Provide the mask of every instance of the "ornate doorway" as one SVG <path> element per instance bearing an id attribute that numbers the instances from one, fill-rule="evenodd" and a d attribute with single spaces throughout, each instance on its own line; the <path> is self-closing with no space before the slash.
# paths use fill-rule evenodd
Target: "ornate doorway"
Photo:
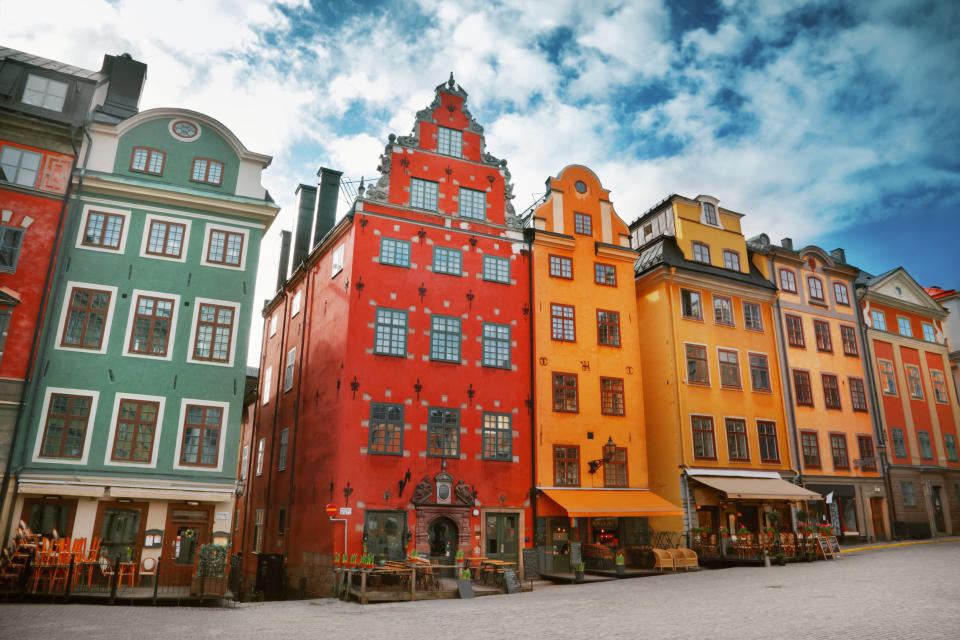
<path id="1" fill-rule="evenodd" d="M 458 548 L 458 526 L 448 517 L 438 517 L 429 524 L 428 531 L 429 554 L 431 563 L 453 566 Z M 444 576 L 449 572 L 452 578 L 452 570 L 444 570 Z"/>

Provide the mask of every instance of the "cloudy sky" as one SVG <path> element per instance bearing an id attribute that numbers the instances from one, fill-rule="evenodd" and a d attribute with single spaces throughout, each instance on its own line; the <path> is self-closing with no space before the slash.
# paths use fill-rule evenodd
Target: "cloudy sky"
<path id="1" fill-rule="evenodd" d="M 275 157 L 263 180 L 283 211 L 266 240 L 256 297 L 265 299 L 273 293 L 279 228 L 292 228 L 293 192 L 299 182 L 313 183 L 320 165 L 344 170 L 346 178 L 373 177 L 388 133 L 408 134 L 415 112 L 431 102 L 433 89 L 452 72 L 469 94 L 469 108 L 486 130 L 488 151 L 509 161 L 520 211 L 542 193 L 545 178 L 573 162 L 595 169 L 627 223 L 670 193 L 714 195 L 726 207 L 744 213 L 745 232 L 846 249 L 848 260 L 875 274 L 902 264 L 922 283 L 960 289 L 960 3 L 909 1 L 832 2 L 699 0 L 661 1 L 485 0 L 327 1 L 0 0 L 0 44 L 88 68 L 99 69 L 103 54 L 128 52 L 149 66 L 141 107 L 179 106 L 207 113 L 229 126 L 249 148 Z M 254 326 L 254 349 L 259 343 L 259 323 Z"/>

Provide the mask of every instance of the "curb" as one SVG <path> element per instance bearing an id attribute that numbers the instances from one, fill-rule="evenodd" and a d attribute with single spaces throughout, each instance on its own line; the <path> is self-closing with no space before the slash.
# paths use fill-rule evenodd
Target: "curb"
<path id="1" fill-rule="evenodd" d="M 861 547 L 857 547 L 846 549 L 841 549 L 841 553 L 851 553 L 863 551 L 867 551 L 877 549 L 884 549 L 908 546 L 916 545 L 960 542 L 960 538 L 950 538 L 948 539 L 918 541 L 914 541 Z"/>

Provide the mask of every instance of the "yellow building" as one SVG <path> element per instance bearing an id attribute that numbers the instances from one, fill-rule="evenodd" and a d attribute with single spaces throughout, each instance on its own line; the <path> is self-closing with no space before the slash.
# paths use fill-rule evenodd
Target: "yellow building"
<path id="1" fill-rule="evenodd" d="M 679 510 L 647 489 L 647 458 L 639 334 L 632 280 L 636 252 L 631 249 L 627 226 L 616 213 L 596 174 L 583 166 L 572 165 L 547 181 L 547 194 L 526 221 L 528 241 L 531 245 L 535 408 L 536 546 L 546 548 L 546 571 L 567 572 L 580 556 L 589 568 L 613 568 L 614 555 L 622 550 L 628 565 L 640 562 L 639 547 L 650 543 L 651 516 L 679 514 Z"/>
<path id="2" fill-rule="evenodd" d="M 784 238 L 778 247 L 764 233 L 748 241 L 769 280 L 779 287 L 776 328 L 782 357 L 785 400 L 792 424 L 791 445 L 802 485 L 826 497 L 824 502 L 812 502 L 809 506 L 814 522 L 831 525 L 844 542 L 886 539 L 891 526 L 887 516 L 885 483 L 880 476 L 880 460 L 868 379 L 854 290 L 858 269 L 846 263 L 845 252 L 840 248 L 828 253 L 813 245 L 794 251 L 792 239 Z"/>
<path id="3" fill-rule="evenodd" d="M 645 383 L 644 390 L 651 490 L 682 506 L 683 515 L 672 520 L 672 529 L 682 531 L 701 526 L 718 533 L 723 526 L 733 533 L 742 528 L 755 533 L 769 523 L 766 513 L 777 511 L 782 525 L 791 526 L 791 503 L 819 496 L 784 479 L 794 479 L 780 376 L 773 307 L 777 290 L 750 261 L 740 224 L 741 214 L 720 208 L 716 199 L 705 195 L 692 199 L 672 194 L 629 226 L 633 242 L 640 252 L 634 273 Z"/>

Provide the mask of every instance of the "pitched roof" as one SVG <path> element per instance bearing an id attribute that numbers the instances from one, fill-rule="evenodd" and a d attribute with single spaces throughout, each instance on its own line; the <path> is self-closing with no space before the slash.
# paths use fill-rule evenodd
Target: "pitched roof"
<path id="1" fill-rule="evenodd" d="M 750 271 L 747 274 L 686 259 L 673 236 L 663 235 L 639 249 L 640 255 L 636 261 L 634 267 L 635 275 L 638 276 L 660 265 L 672 266 L 710 276 L 734 281 L 738 283 L 762 288 L 770 290 L 776 290 L 775 285 L 767 280 L 753 264 L 748 261 Z"/>
<path id="2" fill-rule="evenodd" d="M 101 71 L 94 71 L 74 66 L 61 62 L 6 47 L 0 46 L 0 60 L 7 59 L 13 60 L 39 68 L 75 76 L 80 78 L 87 79 L 97 82 L 108 77 Z"/>

